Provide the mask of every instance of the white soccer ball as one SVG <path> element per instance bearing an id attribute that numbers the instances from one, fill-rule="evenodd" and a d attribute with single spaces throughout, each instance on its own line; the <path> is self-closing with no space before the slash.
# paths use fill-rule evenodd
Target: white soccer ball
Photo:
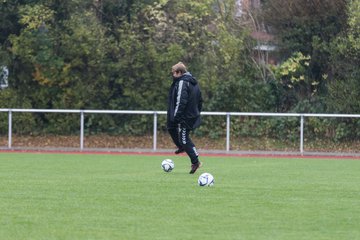
<path id="1" fill-rule="evenodd" d="M 175 165 L 173 161 L 170 159 L 166 159 L 162 161 L 161 165 L 162 169 L 166 172 L 170 172 L 174 169 Z"/>
<path id="2" fill-rule="evenodd" d="M 208 173 L 204 173 L 199 176 L 198 181 L 199 186 L 213 186 L 214 184 L 214 178 L 212 174 Z"/>

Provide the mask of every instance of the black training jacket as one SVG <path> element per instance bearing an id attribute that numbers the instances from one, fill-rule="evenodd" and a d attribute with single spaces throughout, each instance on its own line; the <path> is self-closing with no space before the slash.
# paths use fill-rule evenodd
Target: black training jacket
<path id="1" fill-rule="evenodd" d="M 167 118 L 167 128 L 177 128 L 179 123 L 183 125 L 189 129 L 194 129 L 200 125 L 200 114 L 202 107 L 202 98 L 200 89 L 197 80 L 188 72 L 179 77 L 174 79 L 169 91 L 168 103 Z"/>

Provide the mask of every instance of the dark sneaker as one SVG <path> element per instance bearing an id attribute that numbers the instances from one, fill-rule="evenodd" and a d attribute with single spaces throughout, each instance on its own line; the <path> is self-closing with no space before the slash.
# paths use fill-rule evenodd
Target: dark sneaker
<path id="1" fill-rule="evenodd" d="M 203 165 L 202 164 L 199 160 L 197 163 L 191 165 L 191 169 L 189 173 L 192 174 L 194 174 L 198 168 L 199 168 Z"/>
<path id="2" fill-rule="evenodd" d="M 185 149 L 181 148 L 180 148 L 176 150 L 175 153 L 175 154 L 179 154 L 185 152 Z"/>

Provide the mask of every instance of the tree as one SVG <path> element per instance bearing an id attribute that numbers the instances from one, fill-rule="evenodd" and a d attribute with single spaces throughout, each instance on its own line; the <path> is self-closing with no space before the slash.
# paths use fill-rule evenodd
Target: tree
<path id="1" fill-rule="evenodd" d="M 333 40 L 331 47 L 331 69 L 328 73 L 329 81 L 329 93 L 327 99 L 330 110 L 335 112 L 348 113 L 360 113 L 360 101 L 359 103 L 360 88 L 359 84 L 360 78 L 360 72 L 359 68 L 360 62 L 360 1 L 350 1 L 348 8 L 348 27 L 337 38 Z"/>
<path id="2" fill-rule="evenodd" d="M 328 0 L 311 0 L 307 1 L 297 0 L 292 1 L 280 0 L 267 0 L 263 8 L 263 21 L 268 26 L 269 30 L 277 36 L 283 50 L 289 55 L 297 51 L 301 52 L 306 55 L 312 55 L 315 50 L 317 50 L 314 45 L 314 38 L 318 39 L 322 42 L 327 43 L 333 39 L 344 27 L 346 23 L 346 11 L 347 1 L 345 0 L 336 1 Z"/>
<path id="3" fill-rule="evenodd" d="M 171 66 L 178 61 L 184 61 L 202 84 L 205 101 L 204 110 L 244 111 L 254 111 L 271 108 L 272 99 L 268 97 L 269 87 L 257 76 L 250 56 L 253 44 L 248 37 L 249 33 L 248 29 L 238 22 L 234 16 L 233 0 L 180 1 L 168 0 L 155 1 L 149 0 L 114 1 L 74 0 L 68 1 L 50 0 L 16 2 L 16 19 L 19 29 L 13 30 L 6 40 L 9 44 L 5 51 L 9 54 L 9 65 L 11 72 L 11 91 L 18 97 L 18 102 L 12 102 L 12 107 L 17 107 L 24 103 L 33 108 L 160 109 L 165 109 L 167 93 L 171 80 L 169 74 Z M 45 124 L 59 120 L 44 115 L 39 117 L 39 121 Z M 141 121 L 137 127 L 141 129 L 150 126 Z M 65 127 L 69 126 L 65 120 L 56 126 Z M 107 120 L 114 126 L 116 121 Z"/>
<path id="4" fill-rule="evenodd" d="M 282 56 L 285 61 L 297 52 L 310 57 L 309 65 L 305 74 L 302 89 L 309 89 L 310 91 L 296 93 L 297 97 L 290 108 L 299 111 L 321 111 L 325 109 L 325 102 L 319 107 L 320 99 L 324 97 L 327 93 L 327 74 L 330 68 L 329 61 L 331 53 L 330 44 L 346 26 L 346 12 L 347 0 L 336 1 L 328 0 L 313 0 L 307 1 L 297 0 L 293 1 L 277 0 L 267 0 L 263 9 L 263 18 L 269 30 L 276 35 Z M 307 107 L 299 107 L 306 103 Z M 289 95 L 286 92 L 282 94 Z M 293 89 L 288 90 L 293 91 Z"/>

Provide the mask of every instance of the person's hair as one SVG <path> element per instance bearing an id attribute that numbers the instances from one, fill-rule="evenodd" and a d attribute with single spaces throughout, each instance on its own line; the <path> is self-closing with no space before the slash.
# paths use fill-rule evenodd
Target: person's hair
<path id="1" fill-rule="evenodd" d="M 172 71 L 179 72 L 181 72 L 183 74 L 187 72 L 186 66 L 181 62 L 179 62 L 173 66 L 172 67 Z"/>

